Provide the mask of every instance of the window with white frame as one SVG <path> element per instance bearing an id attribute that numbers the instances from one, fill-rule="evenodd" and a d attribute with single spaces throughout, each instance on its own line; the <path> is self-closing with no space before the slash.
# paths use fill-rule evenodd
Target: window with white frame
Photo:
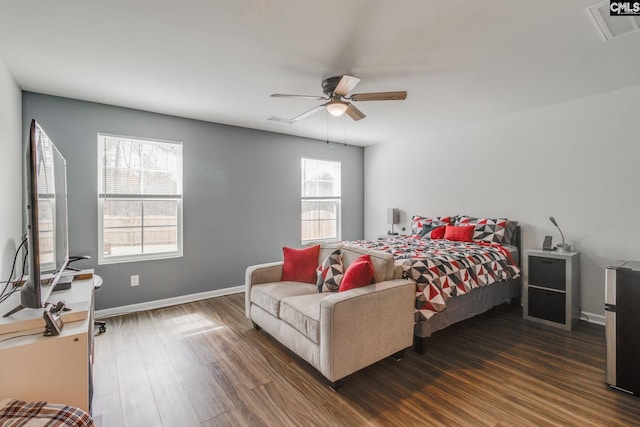
<path id="1" fill-rule="evenodd" d="M 303 244 L 311 241 L 334 240 L 340 240 L 341 232 L 341 162 L 302 158 L 301 163 L 301 235 Z"/>
<path id="2" fill-rule="evenodd" d="M 99 264 L 177 257 L 182 256 L 182 144 L 180 143 L 98 134 L 98 176 Z"/>

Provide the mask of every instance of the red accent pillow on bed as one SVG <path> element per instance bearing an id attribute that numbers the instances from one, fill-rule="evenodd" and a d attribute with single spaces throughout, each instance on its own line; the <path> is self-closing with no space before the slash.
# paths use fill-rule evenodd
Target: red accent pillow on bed
<path id="1" fill-rule="evenodd" d="M 372 283 L 374 276 L 374 269 L 369 255 L 366 254 L 359 257 L 351 263 L 345 272 L 340 283 L 339 292 L 341 292 L 360 287 L 367 286 Z"/>
<path id="2" fill-rule="evenodd" d="M 283 247 L 283 253 L 284 259 L 282 275 L 281 281 L 292 281 L 315 284 L 317 279 L 316 272 L 320 250 L 320 245 L 316 245 L 307 248 L 299 249 Z"/>
<path id="3" fill-rule="evenodd" d="M 444 239 L 455 241 L 469 242 L 472 241 L 475 226 L 456 226 L 446 225 L 444 236 Z"/>
<path id="4" fill-rule="evenodd" d="M 443 239 L 445 235 L 446 227 L 447 226 L 441 226 L 443 227 L 439 227 L 432 230 L 430 235 L 431 239 Z"/>

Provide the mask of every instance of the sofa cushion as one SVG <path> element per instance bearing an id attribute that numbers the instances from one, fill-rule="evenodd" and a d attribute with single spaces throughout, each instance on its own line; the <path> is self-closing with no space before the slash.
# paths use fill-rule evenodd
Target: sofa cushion
<path id="1" fill-rule="evenodd" d="M 307 248 L 299 249 L 283 247 L 283 256 L 284 260 L 283 264 L 282 281 L 288 281 L 304 282 L 312 284 L 316 284 L 316 269 L 318 265 L 318 259 L 320 252 L 320 245 L 315 245 Z"/>
<path id="2" fill-rule="evenodd" d="M 345 271 L 352 262 L 362 255 L 368 254 L 370 256 L 371 262 L 374 268 L 374 274 L 375 282 L 380 282 L 393 279 L 394 277 L 395 266 L 393 255 L 390 253 L 353 246 L 343 246 L 341 253 Z"/>
<path id="3" fill-rule="evenodd" d="M 320 300 L 328 296 L 328 293 L 316 293 L 311 295 L 295 296 L 283 298 L 280 307 L 280 318 L 315 343 L 319 343 L 320 327 Z"/>
<path id="4" fill-rule="evenodd" d="M 251 290 L 250 301 L 258 306 L 270 314 L 277 318 L 279 317 L 282 299 L 287 297 L 311 294 L 316 293 L 316 287 L 310 284 L 298 282 L 284 281 L 261 284 L 252 286 Z"/>

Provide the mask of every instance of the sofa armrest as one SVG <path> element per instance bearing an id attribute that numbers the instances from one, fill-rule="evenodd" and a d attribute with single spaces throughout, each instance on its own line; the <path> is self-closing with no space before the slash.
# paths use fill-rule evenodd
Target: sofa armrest
<path id="1" fill-rule="evenodd" d="M 283 261 L 255 265 L 247 267 L 245 275 L 245 313 L 247 318 L 250 318 L 250 301 L 251 287 L 258 284 L 265 283 L 277 282 L 281 280 L 282 275 Z"/>
<path id="2" fill-rule="evenodd" d="M 395 353 L 411 346 L 413 342 L 415 295 L 415 281 L 403 279 L 397 279 L 377 283 L 372 285 L 330 295 L 321 301 L 320 324 L 320 370 L 329 380 L 336 381 L 354 372 Z"/>

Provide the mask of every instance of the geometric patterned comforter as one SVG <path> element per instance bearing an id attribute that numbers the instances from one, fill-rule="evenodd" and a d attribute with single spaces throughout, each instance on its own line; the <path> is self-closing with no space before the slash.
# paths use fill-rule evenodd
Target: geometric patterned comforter
<path id="1" fill-rule="evenodd" d="M 449 298 L 468 293 L 472 289 L 497 282 L 518 278 L 521 270 L 514 263 L 508 250 L 495 243 L 473 242 L 461 242 L 438 239 L 434 240 L 409 237 L 398 237 L 384 240 L 344 242 L 348 244 L 388 252 L 394 255 L 397 264 L 403 267 L 403 277 L 413 279 L 417 284 L 416 292 L 415 319 L 416 323 L 430 318 L 446 308 L 446 303 Z"/>

